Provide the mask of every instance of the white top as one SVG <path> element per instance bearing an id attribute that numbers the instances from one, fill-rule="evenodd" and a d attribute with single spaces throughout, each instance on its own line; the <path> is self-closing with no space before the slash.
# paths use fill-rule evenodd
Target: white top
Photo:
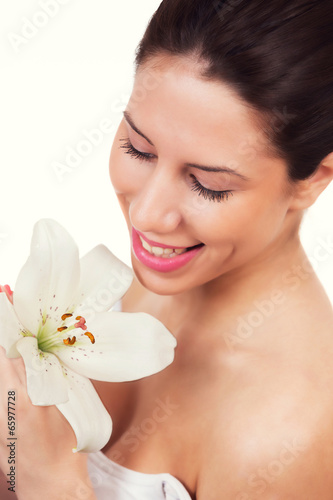
<path id="1" fill-rule="evenodd" d="M 126 468 L 112 461 L 101 452 L 89 454 L 88 461 L 88 470 L 95 494 L 98 500 L 191 500 L 190 495 L 180 481 L 173 476 L 167 473 L 153 474 L 148 474 L 135 471 Z"/>
<path id="2" fill-rule="evenodd" d="M 191 497 L 181 482 L 173 476 L 167 473 L 149 474 L 134 471 L 124 467 L 114 462 L 100 452 L 89 454 L 88 461 L 88 470 L 95 494 L 98 500 L 191 500 Z M 119 301 L 114 305 L 113 310 L 121 311 L 121 302 Z"/>

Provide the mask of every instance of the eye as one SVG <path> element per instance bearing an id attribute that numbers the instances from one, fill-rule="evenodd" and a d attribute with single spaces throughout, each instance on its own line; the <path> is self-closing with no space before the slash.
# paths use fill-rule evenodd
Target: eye
<path id="1" fill-rule="evenodd" d="M 192 187 L 191 189 L 195 192 L 197 192 L 199 196 L 202 196 L 210 201 L 215 201 L 219 202 L 223 201 L 227 201 L 230 195 L 233 196 L 233 192 L 229 190 L 223 191 L 216 191 L 206 188 L 199 183 L 199 182 L 193 174 L 189 174 L 192 180 Z"/>
<path id="2" fill-rule="evenodd" d="M 154 155 L 150 153 L 145 153 L 138 150 L 133 146 L 128 138 L 124 138 L 119 141 L 124 142 L 120 147 L 120 148 L 125 150 L 125 154 L 129 154 L 131 157 L 142 161 L 143 160 L 150 161 L 155 158 L 155 155 Z"/>
<path id="3" fill-rule="evenodd" d="M 193 174 L 189 174 L 192 180 L 192 191 L 197 192 L 199 196 L 202 196 L 210 201 L 215 201 L 219 202 L 223 201 L 227 201 L 230 195 L 233 195 L 232 191 L 228 190 L 224 191 L 216 191 L 203 187 L 199 182 Z M 156 156 L 150 153 L 145 153 L 138 150 L 133 146 L 128 138 L 123 138 L 119 140 L 124 143 L 119 147 L 125 150 L 125 154 L 129 154 L 133 158 L 142 161 L 150 161 L 155 160 Z"/>

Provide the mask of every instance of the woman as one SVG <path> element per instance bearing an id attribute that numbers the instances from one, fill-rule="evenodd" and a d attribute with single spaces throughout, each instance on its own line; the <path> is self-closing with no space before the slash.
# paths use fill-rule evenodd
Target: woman
<path id="1" fill-rule="evenodd" d="M 333 397 L 333 368 L 332 307 L 300 244 L 298 233 L 304 211 L 310 207 L 333 178 L 333 68 L 331 56 L 333 45 L 333 12 L 329 1 L 316 2 L 301 0 L 252 1 L 164 0 L 151 20 L 136 55 L 137 71 L 133 92 L 116 135 L 110 158 L 110 175 L 131 235 L 133 268 L 137 279 L 121 303 L 122 311 L 145 311 L 160 319 L 176 337 L 178 345 L 174 363 L 159 374 L 134 382 L 122 384 L 94 383 L 115 424 L 112 438 L 102 452 L 89 456 L 64 453 L 64 444 L 75 438 L 54 408 L 33 408 L 21 392 L 22 416 L 17 418 L 22 428 L 19 499 L 57 498 L 144 499 L 288 499 L 331 500 L 333 492 Z M 22 365 L 3 359 L 5 385 L 23 378 Z M 29 434 L 27 430 L 42 419 L 44 426 Z M 32 449 L 42 449 L 35 459 Z M 321 247 L 321 255 L 330 248 Z"/>

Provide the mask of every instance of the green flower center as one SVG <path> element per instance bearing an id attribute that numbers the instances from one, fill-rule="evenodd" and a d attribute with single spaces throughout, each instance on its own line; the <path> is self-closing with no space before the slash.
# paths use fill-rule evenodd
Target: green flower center
<path id="1" fill-rule="evenodd" d="M 57 329 L 56 331 L 50 333 L 46 326 L 46 321 L 44 321 L 37 335 L 38 347 L 42 352 L 51 352 L 53 348 L 62 346 L 73 346 L 80 340 L 85 340 L 89 339 L 92 344 L 96 343 L 93 333 L 87 331 L 86 321 L 84 317 L 80 316 L 74 317 L 72 313 L 66 313 L 61 316 L 62 324 Z M 79 336 L 75 336 L 67 335 L 73 330 L 82 330 Z"/>

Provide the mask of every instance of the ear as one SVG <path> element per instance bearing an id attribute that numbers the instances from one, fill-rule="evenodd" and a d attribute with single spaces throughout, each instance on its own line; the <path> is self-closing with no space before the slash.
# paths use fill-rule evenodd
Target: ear
<path id="1" fill-rule="evenodd" d="M 293 198 L 291 202 L 290 209 L 298 210 L 310 207 L 329 184 L 333 178 L 333 152 L 324 158 L 313 175 L 305 180 L 300 181 L 296 181 L 293 191 Z"/>

